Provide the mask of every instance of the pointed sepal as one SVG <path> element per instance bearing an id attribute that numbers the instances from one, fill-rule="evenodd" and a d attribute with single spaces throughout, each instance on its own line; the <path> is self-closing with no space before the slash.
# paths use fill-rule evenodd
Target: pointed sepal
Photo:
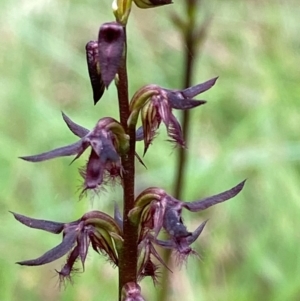
<path id="1" fill-rule="evenodd" d="M 93 92 L 93 96 L 94 104 L 95 104 L 100 100 L 104 93 L 105 87 L 103 80 L 102 81 L 101 70 L 99 61 L 98 46 L 98 42 L 96 41 L 91 41 L 86 44 L 86 56 L 88 68 L 88 71 L 92 88 Z"/>
<path id="2" fill-rule="evenodd" d="M 192 212 L 196 212 L 199 211 L 204 210 L 212 206 L 225 201 L 232 198 L 238 194 L 240 193 L 243 188 L 246 181 L 247 180 L 245 180 L 240 183 L 234 187 L 226 191 L 216 195 L 192 202 L 187 202 L 183 203 L 183 207 L 187 209 Z"/>

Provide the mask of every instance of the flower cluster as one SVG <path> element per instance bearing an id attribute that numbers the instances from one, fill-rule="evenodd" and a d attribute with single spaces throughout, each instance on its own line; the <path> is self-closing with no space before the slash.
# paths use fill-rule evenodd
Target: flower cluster
<path id="1" fill-rule="evenodd" d="M 125 204 L 123 218 L 116 204 L 114 218 L 101 211 L 90 211 L 77 220 L 66 223 L 35 219 L 12 212 L 15 219 L 28 227 L 62 235 L 62 242 L 38 258 L 17 262 L 19 265 L 34 266 L 46 264 L 67 255 L 66 264 L 57 272 L 61 281 L 71 277 L 76 261 L 81 261 L 83 271 L 90 245 L 95 252 L 105 255 L 113 265 L 120 267 L 120 282 L 122 289 L 121 301 L 144 301 L 140 287 L 137 283 L 145 277 L 151 277 L 155 285 L 157 279 L 159 266 L 162 265 L 169 269 L 155 248 L 160 247 L 173 250 L 180 264 L 190 256 L 197 253 L 191 246 L 203 231 L 207 221 L 202 221 L 194 231 L 189 231 L 182 220 L 182 209 L 192 212 L 197 212 L 232 198 L 238 194 L 243 188 L 245 181 L 226 191 L 213 196 L 192 202 L 183 202 L 171 196 L 161 188 L 153 187 L 147 188 L 134 199 L 134 157 L 144 164 L 135 150 L 136 141 L 144 141 L 144 156 L 155 137 L 161 124 L 164 124 L 170 141 L 181 147 L 186 147 L 180 123 L 175 116 L 173 110 L 187 110 L 195 108 L 207 102 L 193 98 L 210 89 L 216 83 L 217 77 L 183 90 L 175 90 L 164 88 L 154 84 L 146 85 L 139 89 L 128 103 L 128 90 L 126 62 L 126 25 L 133 1 L 139 8 L 150 8 L 170 4 L 172 0 L 114 0 L 112 8 L 117 21 L 105 23 L 100 27 L 97 40 L 86 43 L 86 59 L 95 105 L 114 80 L 117 87 L 119 99 L 121 122 L 109 117 L 100 118 L 94 128 L 89 130 L 72 121 L 69 117 L 62 113 L 63 118 L 70 131 L 79 139 L 74 143 L 32 156 L 22 156 L 21 159 L 31 162 L 39 162 L 65 156 L 74 156 L 73 161 L 79 158 L 89 147 L 90 151 L 86 165 L 79 171 L 84 180 L 82 194 L 88 190 L 98 190 L 109 183 L 116 182 L 123 186 Z M 163 240 L 158 237 L 163 230 L 167 233 L 167 239 Z M 127 263 L 126 259 L 132 260 L 131 264 Z M 139 118 L 141 126 L 137 129 Z"/>
<path id="2" fill-rule="evenodd" d="M 202 222 L 196 230 L 189 232 L 183 222 L 181 215 L 182 209 L 184 208 L 192 212 L 197 212 L 208 208 L 214 205 L 225 201 L 237 195 L 243 188 L 245 180 L 236 186 L 222 193 L 206 198 L 192 202 L 184 202 L 176 199 L 168 194 L 160 188 L 152 187 L 145 190 L 136 198 L 134 208 L 129 212 L 129 217 L 132 222 L 139 227 L 138 251 L 139 258 L 138 275 L 138 281 L 149 275 L 156 284 L 157 280 L 158 264 L 154 262 L 153 258 L 168 269 L 153 245 L 155 245 L 176 251 L 179 262 L 184 261 L 189 255 L 197 253 L 189 246 L 201 235 L 207 221 Z M 31 228 L 38 229 L 57 234 L 63 233 L 63 239 L 61 243 L 41 256 L 35 259 L 18 262 L 19 265 L 34 266 L 43 265 L 56 260 L 69 253 L 66 263 L 58 273 L 61 280 L 70 279 L 71 273 L 74 269 L 75 262 L 80 259 L 84 270 L 84 265 L 88 251 L 89 245 L 97 252 L 104 255 L 116 266 L 118 266 L 119 254 L 122 250 L 123 240 L 123 221 L 117 206 L 115 206 L 115 211 L 114 218 L 100 211 L 92 211 L 85 214 L 79 219 L 73 222 L 65 223 L 56 222 L 36 219 L 13 213 L 16 220 Z M 169 240 L 162 240 L 158 239 L 158 235 L 163 228 L 169 236 Z"/>

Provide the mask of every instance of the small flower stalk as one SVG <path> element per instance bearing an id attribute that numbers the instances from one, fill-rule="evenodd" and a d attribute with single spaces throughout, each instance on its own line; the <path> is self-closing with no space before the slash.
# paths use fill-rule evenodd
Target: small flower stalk
<path id="1" fill-rule="evenodd" d="M 135 151 L 136 142 L 143 141 L 145 154 L 158 133 L 161 123 L 165 126 L 169 141 L 183 148 L 187 147 L 180 122 L 175 116 L 173 110 L 189 110 L 203 105 L 207 101 L 195 99 L 198 95 L 207 91 L 215 85 L 217 77 L 182 90 L 164 88 L 158 85 L 146 83 L 129 98 L 126 56 L 127 52 L 126 27 L 133 3 L 140 8 L 153 8 L 170 4 L 172 0 L 114 0 L 112 5 L 115 21 L 102 24 L 99 29 L 97 41 L 92 40 L 85 45 L 87 66 L 92 92 L 94 105 L 106 97 L 105 90 L 111 87 L 114 80 L 118 93 L 120 121 L 110 117 L 101 117 L 90 130 L 72 121 L 66 114 L 62 113 L 63 119 L 69 129 L 77 138 L 74 143 L 53 149 L 39 154 L 19 157 L 23 160 L 36 163 L 60 157 L 73 156 L 73 161 L 78 159 L 89 149 L 87 162 L 79 171 L 83 179 L 82 194 L 88 191 L 98 191 L 111 183 L 119 185 L 123 192 L 123 199 L 115 201 L 113 217 L 99 210 L 89 211 L 76 220 L 69 222 L 57 222 L 32 218 L 11 211 L 15 219 L 27 227 L 61 235 L 62 239 L 59 244 L 37 258 L 16 262 L 23 266 L 37 266 L 47 264 L 65 256 L 65 264 L 57 271 L 60 281 L 71 280 L 71 274 L 79 269 L 75 266 L 79 260 L 84 271 L 88 253 L 91 248 L 99 254 L 105 256 L 111 264 L 119 269 L 119 301 L 144 301 L 139 283 L 146 277 L 151 277 L 155 286 L 159 282 L 160 268 L 165 268 L 172 272 L 159 254 L 158 248 L 172 249 L 180 265 L 191 255 L 199 254 L 192 246 L 204 230 L 208 220 L 199 221 L 197 229 L 188 229 L 182 217 L 182 211 L 198 212 L 230 199 L 239 194 L 244 187 L 245 181 L 224 192 L 202 199 L 191 202 L 187 202 L 174 198 L 161 187 L 150 187 L 135 196 L 135 157 L 141 164 L 145 164 Z M 163 241 L 159 236 L 163 231 L 168 235 Z M 136 128 L 140 117 L 141 126 Z M 119 210 L 119 204 L 123 205 L 123 210 Z"/>

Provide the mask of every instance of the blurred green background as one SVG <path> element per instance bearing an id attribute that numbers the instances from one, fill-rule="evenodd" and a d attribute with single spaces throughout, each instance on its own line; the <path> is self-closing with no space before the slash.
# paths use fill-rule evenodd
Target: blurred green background
<path id="1" fill-rule="evenodd" d="M 213 20 L 196 67 L 195 84 L 219 75 L 217 86 L 202 96 L 208 103 L 192 113 L 193 121 L 192 140 L 188 148 L 189 164 L 186 179 L 185 200 L 193 200 L 225 190 L 248 178 L 244 191 L 234 199 L 199 214 L 184 214 L 189 229 L 193 230 L 205 219 L 210 219 L 203 234 L 194 245 L 202 260 L 191 257 L 185 267 L 173 269 L 170 300 L 240 301 L 269 300 L 275 301 L 300 300 L 300 113 L 299 106 L 300 84 L 300 2 L 289 0 L 239 1 L 203 0 L 199 20 L 209 13 L 213 13 Z M 7 301 L 27 300 L 35 301 L 70 300 L 74 301 L 117 300 L 117 272 L 96 253 L 89 252 L 85 273 L 74 275 L 74 284 L 60 289 L 55 271 L 60 268 L 65 259 L 37 268 L 17 266 L 14 262 L 37 257 L 60 242 L 61 237 L 27 228 L 14 220 L 9 210 L 33 217 L 66 222 L 74 220 L 91 208 L 113 213 L 113 201 L 121 202 L 121 191 L 117 186 L 97 197 L 78 200 L 81 180 L 76 169 L 86 162 L 81 158 L 69 167 L 70 157 L 37 164 L 31 164 L 17 159 L 18 156 L 38 153 L 76 141 L 76 137 L 69 132 L 60 115 L 61 110 L 78 123 L 91 129 L 99 118 L 107 115 L 118 117 L 116 93 L 113 84 L 99 104 L 94 108 L 85 59 L 85 43 L 96 38 L 99 24 L 112 20 L 111 1 L 91 0 L 24 0 L 20 1 L 2 0 L 0 6 L 0 138 L 1 144 L 0 167 L 0 236 L 0 300 Z M 179 37 L 169 19 L 170 12 L 175 10 L 180 14 L 184 0 L 174 0 L 174 5 L 152 10 L 133 9 L 128 29 L 130 94 L 144 84 L 155 83 L 168 88 L 182 87 L 183 51 Z M 171 193 L 173 188 L 176 153 L 166 139 L 164 127 L 150 148 L 144 160 L 149 170 L 137 165 L 137 193 L 149 186 L 160 186 Z M 146 300 L 155 300 L 155 291 L 149 279 L 141 283 Z M 142 144 L 138 151 L 142 155 Z"/>

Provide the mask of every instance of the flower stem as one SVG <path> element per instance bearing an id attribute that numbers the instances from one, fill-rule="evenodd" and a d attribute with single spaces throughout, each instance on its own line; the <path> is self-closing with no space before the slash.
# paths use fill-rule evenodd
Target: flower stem
<path id="1" fill-rule="evenodd" d="M 136 282 L 137 266 L 137 242 L 138 228 L 129 222 L 128 215 L 129 211 L 133 208 L 134 203 L 135 165 L 135 129 L 128 129 L 127 122 L 129 115 L 128 83 L 127 68 L 127 56 L 126 29 L 124 26 L 125 39 L 124 54 L 118 72 L 119 79 L 118 80 L 117 88 L 119 104 L 120 117 L 120 121 L 130 138 L 130 147 L 128 153 L 122 157 L 122 165 L 124 170 L 123 175 L 123 236 L 124 240 L 123 249 L 119 257 L 119 300 L 121 300 L 121 290 L 124 285 L 129 282 Z"/>
<path id="2" fill-rule="evenodd" d="M 196 56 L 196 47 L 194 39 L 194 33 L 196 18 L 196 10 L 197 0 L 187 0 L 185 4 L 188 20 L 188 30 L 184 30 L 181 32 L 182 36 L 182 41 L 185 46 L 184 59 L 183 89 L 187 88 L 192 85 L 192 79 L 194 71 L 195 62 Z M 184 189 L 184 177 L 187 164 L 187 154 L 185 148 L 180 148 L 178 154 L 176 162 L 177 165 L 175 169 L 176 173 L 174 183 L 175 183 L 174 190 L 174 197 L 177 199 L 181 199 Z M 158 298 L 159 301 L 165 301 L 169 300 L 170 290 L 170 277 L 168 269 L 164 269 L 162 273 L 161 288 Z M 182 130 L 186 145 L 188 145 L 189 138 L 190 120 L 190 110 L 184 110 L 182 116 Z M 166 249 L 163 256 L 165 262 L 167 266 L 171 266 L 171 251 Z"/>

